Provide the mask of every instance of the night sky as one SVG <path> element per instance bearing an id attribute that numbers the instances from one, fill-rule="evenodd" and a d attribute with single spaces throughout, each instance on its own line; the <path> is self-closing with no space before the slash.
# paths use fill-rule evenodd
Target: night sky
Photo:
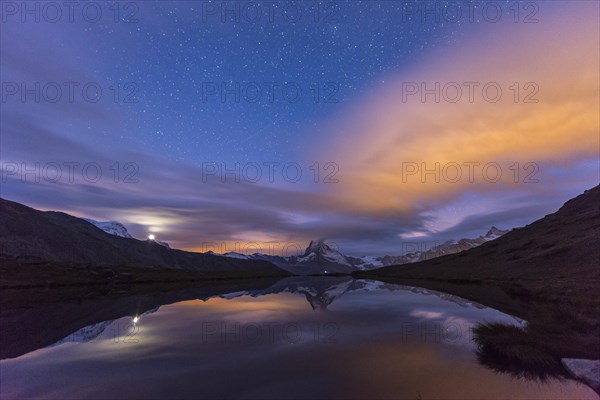
<path id="1" fill-rule="evenodd" d="M 119 220 L 137 237 L 144 238 L 151 232 L 174 247 L 202 251 L 242 250 L 247 244 L 268 254 L 271 243 L 306 245 L 310 239 L 328 238 L 346 254 L 363 255 L 401 254 L 409 242 L 428 247 L 452 238 L 477 237 L 493 225 L 504 229 L 521 226 L 556 210 L 565 201 L 599 182 L 599 2 L 489 2 L 465 6 L 460 2 L 351 1 L 347 2 L 257 2 L 153 1 L 79 3 L 72 9 L 41 2 L 3 2 L 0 45 L 2 197 L 45 210 L 57 210 L 100 220 Z M 435 170 L 439 172 L 420 175 L 424 168 Z M 503 96 L 493 98 L 498 86 Z"/>

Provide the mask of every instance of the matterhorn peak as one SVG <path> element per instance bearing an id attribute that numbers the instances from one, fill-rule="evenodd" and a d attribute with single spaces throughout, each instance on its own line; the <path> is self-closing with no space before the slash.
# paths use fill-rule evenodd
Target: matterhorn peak
<path id="1" fill-rule="evenodd" d="M 317 240 L 311 240 L 311 241 L 305 251 L 305 255 L 307 255 L 311 253 L 322 254 L 328 252 L 333 252 L 331 251 L 337 252 L 337 251 L 327 244 L 325 240 L 324 239 L 321 239 Z"/>
<path id="2" fill-rule="evenodd" d="M 302 257 L 300 257 L 300 260 L 316 259 L 320 262 L 326 261 L 346 265 L 350 265 L 349 261 L 334 247 L 326 243 L 325 239 L 320 239 L 318 240 L 312 240 L 306 249 Z"/>

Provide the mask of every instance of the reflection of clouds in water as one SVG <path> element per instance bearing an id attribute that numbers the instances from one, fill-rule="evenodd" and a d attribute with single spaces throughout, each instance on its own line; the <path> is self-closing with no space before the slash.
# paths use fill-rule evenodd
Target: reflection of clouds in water
<path id="1" fill-rule="evenodd" d="M 472 330 L 475 325 L 474 316 L 468 319 L 455 316 L 445 312 L 422 310 L 412 310 L 409 315 L 417 318 L 402 324 L 402 337 L 403 341 L 418 342 L 428 343 L 428 342 L 461 346 L 473 348 L 472 336 Z"/>
<path id="2" fill-rule="evenodd" d="M 99 336 L 99 340 L 82 345 L 66 345 L 48 348 L 14 359 L 0 362 L 3 379 L 2 398 L 37 397 L 42 393 L 49 398 L 84 398 L 125 397 L 160 398 L 177 396 L 184 398 L 197 396 L 227 398 L 242 397 L 246 398 L 283 397 L 321 398 L 336 394 L 343 398 L 359 397 L 412 397 L 417 391 L 428 397 L 486 398 L 491 394 L 512 397 L 565 397 L 565 393 L 580 398 L 589 397 L 589 392 L 573 383 L 551 384 L 539 387 L 491 372 L 480 366 L 473 355 L 470 328 L 479 321 L 511 322 L 512 318 L 492 309 L 481 309 L 427 294 L 403 289 L 392 292 L 387 284 L 384 290 L 349 290 L 335 299 L 326 312 L 315 312 L 308 304 L 304 293 L 284 290 L 256 297 L 244 295 L 230 299 L 215 297 L 205 300 L 189 300 L 161 306 L 154 314 L 135 314 L 115 320 Z M 319 295 L 326 294 L 329 286 L 338 295 L 342 286 L 338 281 L 324 286 L 298 285 L 303 290 L 310 289 Z M 132 325 L 137 329 L 132 337 L 126 329 L 115 342 L 112 327 L 126 328 Z M 30 376 L 37 376 L 37 386 L 27 384 Z"/>
<path id="3" fill-rule="evenodd" d="M 332 281 L 329 285 L 318 289 L 310 280 L 304 285 L 281 286 L 259 291 L 238 291 L 156 307 L 134 316 L 89 325 L 59 341 L 55 345 L 66 342 L 113 341 L 128 344 L 143 342 L 147 344 L 159 343 L 162 337 L 176 334 L 181 329 L 201 335 L 211 334 L 211 340 L 230 341 L 262 341 L 267 340 L 271 343 L 304 343 L 320 339 L 349 342 L 360 340 L 369 340 L 373 335 L 373 324 L 365 323 L 369 318 L 357 318 L 358 324 L 349 317 L 332 323 L 325 317 L 307 311 L 306 302 L 312 303 L 307 293 L 320 299 L 330 299 L 328 305 L 336 301 L 331 310 L 339 315 L 356 313 L 357 308 L 376 317 L 378 334 L 383 335 L 393 335 L 400 332 L 405 340 L 413 335 L 417 338 L 440 341 L 472 347 L 472 328 L 477 322 L 490 320 L 513 324 L 521 322 L 496 310 L 483 307 L 460 298 L 420 288 L 362 280 Z M 187 323 L 184 328 L 179 320 L 169 328 L 171 323 L 141 324 L 142 317 L 147 322 L 147 317 L 160 309 L 158 317 L 162 321 L 182 317 Z M 113 348 L 108 345 L 107 352 L 113 355 Z M 391 306 L 382 308 L 382 303 Z M 396 302 L 400 307 L 392 307 Z M 346 332 L 340 334 L 342 327 Z"/>
<path id="4" fill-rule="evenodd" d="M 446 344 L 449 344 L 463 346 L 467 346 L 471 348 L 476 347 L 472 340 L 473 336 L 472 328 L 477 324 L 472 321 L 468 321 L 462 318 L 453 317 L 449 317 L 444 320 L 442 324 L 443 338 Z"/>
<path id="5" fill-rule="evenodd" d="M 415 310 L 410 313 L 410 315 L 421 318 L 426 319 L 438 319 L 442 317 L 444 315 L 440 312 L 436 312 L 419 310 Z"/>

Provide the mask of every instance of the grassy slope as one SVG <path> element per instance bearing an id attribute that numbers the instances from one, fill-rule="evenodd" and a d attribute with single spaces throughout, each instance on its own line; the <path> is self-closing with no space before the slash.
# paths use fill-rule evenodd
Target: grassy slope
<path id="1" fill-rule="evenodd" d="M 69 265 L 59 263 L 44 263 L 34 264 L 3 260 L 0 264 L 0 290 L 6 289 L 73 286 L 108 286 L 115 287 L 120 285 L 141 284 L 158 284 L 167 285 L 171 283 L 186 283 L 210 280 L 259 278 L 266 277 L 283 277 L 289 275 L 284 272 L 278 275 L 268 272 L 262 274 L 258 271 L 250 269 L 246 270 L 225 270 L 207 271 L 188 269 L 156 268 L 146 268 L 119 266 L 108 267 Z"/>

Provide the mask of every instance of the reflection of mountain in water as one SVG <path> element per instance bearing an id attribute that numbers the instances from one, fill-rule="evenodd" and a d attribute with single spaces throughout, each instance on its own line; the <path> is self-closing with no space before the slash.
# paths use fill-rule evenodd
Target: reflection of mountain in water
<path id="1" fill-rule="evenodd" d="M 9 307 L 0 308 L 0 326 L 2 333 L 1 359 L 18 357 L 38 349 L 68 343 L 86 343 L 100 339 L 105 340 L 114 338 L 108 333 L 115 329 L 120 333 L 124 327 L 117 325 L 122 323 L 143 326 L 143 316 L 156 312 L 163 305 L 198 299 L 204 301 L 216 298 L 230 300 L 244 296 L 258 297 L 272 294 L 291 293 L 303 296 L 314 310 L 326 311 L 331 304 L 344 296 L 362 292 L 386 291 L 390 292 L 401 291 L 436 297 L 463 307 L 487 308 L 479 304 L 447 293 L 417 287 L 394 284 L 371 280 L 358 280 L 347 276 L 335 277 L 296 276 L 277 280 L 273 279 L 212 282 L 202 282 L 195 288 L 170 291 L 132 294 L 120 294 L 118 298 L 103 296 L 96 298 L 68 297 L 58 291 L 52 291 L 48 295 L 56 296 L 54 301 L 40 301 L 34 306 L 25 307 L 14 301 L 8 303 Z M 544 381 L 550 378 L 561 378 L 569 376 L 556 360 L 544 348 L 542 338 L 529 323 L 516 325 L 502 324 L 478 325 L 474 338 L 478 348 L 476 354 L 480 364 L 499 372 L 530 380 Z M 6 296 L 1 296 L 0 300 L 4 300 Z"/>
<path id="2" fill-rule="evenodd" d="M 254 297 L 285 292 L 303 294 L 314 310 L 324 310 L 337 299 L 348 293 L 359 291 L 375 291 L 379 290 L 396 291 L 401 290 L 424 295 L 433 295 L 463 307 L 474 307 L 482 309 L 486 307 L 477 303 L 449 294 L 423 288 L 403 285 L 393 284 L 372 280 L 356 280 L 349 277 L 300 277 L 296 276 L 282 279 L 268 288 L 263 290 L 240 291 L 218 295 L 223 299 L 231 299 L 245 295 Z M 211 297 L 201 298 L 207 301 Z"/>
<path id="3" fill-rule="evenodd" d="M 375 291 L 380 290 L 395 291 L 402 290 L 425 295 L 434 295 L 446 301 L 452 302 L 462 307 L 468 307 L 473 306 L 482 309 L 486 307 L 453 295 L 417 287 L 392 284 L 369 280 L 357 280 L 347 277 L 290 277 L 277 282 L 268 288 L 259 290 L 238 291 L 212 296 L 206 296 L 200 299 L 204 301 L 217 297 L 229 300 L 244 296 L 258 297 L 265 295 L 281 293 L 295 293 L 304 295 L 313 310 L 327 310 L 329 305 L 346 294 L 358 291 Z M 109 320 L 82 328 L 54 344 L 55 345 L 67 342 L 88 342 L 98 337 L 115 320 Z M 137 318 L 156 312 L 161 306 L 157 306 L 143 313 Z"/>
<path id="4" fill-rule="evenodd" d="M 66 343 L 83 343 L 90 342 L 96 339 L 111 325 L 116 321 L 114 319 L 101 322 L 86 326 L 74 332 L 50 346 L 54 346 Z M 160 306 L 158 306 L 147 311 L 138 316 L 137 315 L 132 318 L 132 324 L 135 324 L 142 316 L 152 314 L 159 310 Z"/>
<path id="5" fill-rule="evenodd" d="M 94 340 L 100 336 L 106 329 L 109 326 L 115 321 L 113 320 L 104 321 L 84 327 L 74 332 L 62 339 L 51 345 L 52 346 L 59 345 L 65 343 L 78 343 L 89 342 Z"/>
<path id="6" fill-rule="evenodd" d="M 296 276 L 277 280 L 271 279 L 216 283 L 206 283 L 197 288 L 147 294 L 124 295 L 119 298 L 102 297 L 86 300 L 69 301 L 64 299 L 56 302 L 44 302 L 34 307 L 20 309 L 16 306 L 0 309 L 0 324 L 3 328 L 3 345 L 0 351 L 0 359 L 13 358 L 40 348 L 70 342 L 88 342 L 97 338 L 117 319 L 128 316 L 137 319 L 146 314 L 156 312 L 160 306 L 183 301 L 199 299 L 205 301 L 216 297 L 232 299 L 242 296 L 256 297 L 280 293 L 296 293 L 304 296 L 313 310 L 326 310 L 335 301 L 343 296 L 354 292 L 383 290 L 390 291 L 408 291 L 425 295 L 433 295 L 464 307 L 473 306 L 483 309 L 483 306 L 455 296 L 426 289 L 367 280 L 356 280 L 350 277 L 330 277 Z"/>

